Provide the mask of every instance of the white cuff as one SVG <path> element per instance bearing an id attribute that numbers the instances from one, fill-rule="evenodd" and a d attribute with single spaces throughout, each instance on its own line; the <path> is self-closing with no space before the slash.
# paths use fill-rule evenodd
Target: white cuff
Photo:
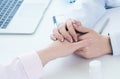
<path id="1" fill-rule="evenodd" d="M 119 46 L 120 43 L 119 38 L 119 34 L 115 33 L 116 34 L 110 34 L 111 43 L 113 54 L 114 56 L 119 55 L 120 55 L 120 47 L 119 49 L 120 45 Z"/>
<path id="2" fill-rule="evenodd" d="M 36 52 L 31 52 L 33 53 L 25 56 L 23 56 L 19 57 L 21 62 L 23 65 L 25 71 L 28 78 L 29 79 L 40 79 L 42 77 L 43 69 L 42 63 L 39 57 Z"/>

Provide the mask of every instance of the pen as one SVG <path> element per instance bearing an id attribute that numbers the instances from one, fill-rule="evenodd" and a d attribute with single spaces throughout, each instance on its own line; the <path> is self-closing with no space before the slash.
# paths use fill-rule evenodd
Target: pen
<path id="1" fill-rule="evenodd" d="M 57 20 L 56 21 L 56 16 L 54 16 L 52 17 L 53 21 L 55 27 L 58 27 Z M 84 33 L 76 31 L 76 33 L 85 34 L 87 33 Z M 69 30 L 67 29 L 66 29 L 67 31 Z"/>
<path id="2" fill-rule="evenodd" d="M 69 3 L 73 3 L 77 0 L 70 0 Z"/>
<path id="3" fill-rule="evenodd" d="M 57 24 L 56 16 L 51 17 L 53 18 L 53 22 L 55 27 L 59 26 Z"/>

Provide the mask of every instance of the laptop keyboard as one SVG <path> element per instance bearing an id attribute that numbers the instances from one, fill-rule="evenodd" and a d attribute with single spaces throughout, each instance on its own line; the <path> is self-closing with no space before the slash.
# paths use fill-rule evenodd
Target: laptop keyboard
<path id="1" fill-rule="evenodd" d="M 24 0 L 0 0 L 0 27 L 3 29 L 7 28 L 8 25 L 15 14 L 19 8 L 23 1 Z"/>

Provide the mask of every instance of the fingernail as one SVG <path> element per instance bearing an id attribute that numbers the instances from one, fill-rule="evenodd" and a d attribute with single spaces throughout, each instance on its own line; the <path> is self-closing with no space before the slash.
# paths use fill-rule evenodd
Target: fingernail
<path id="1" fill-rule="evenodd" d="M 76 26 L 76 24 L 73 24 L 73 26 Z"/>
<path id="2" fill-rule="evenodd" d="M 58 39 L 54 37 L 53 39 L 56 41 Z"/>
<path id="3" fill-rule="evenodd" d="M 75 43 L 76 42 L 79 40 L 75 39 Z"/>

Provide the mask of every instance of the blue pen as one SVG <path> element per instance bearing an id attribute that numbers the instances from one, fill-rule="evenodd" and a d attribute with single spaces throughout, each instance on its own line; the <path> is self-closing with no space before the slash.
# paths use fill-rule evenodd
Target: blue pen
<path id="1" fill-rule="evenodd" d="M 53 22 L 56 28 L 58 26 L 57 23 L 56 16 L 53 16 Z"/>
<path id="2" fill-rule="evenodd" d="M 69 3 L 73 3 L 77 0 L 69 0 Z"/>

